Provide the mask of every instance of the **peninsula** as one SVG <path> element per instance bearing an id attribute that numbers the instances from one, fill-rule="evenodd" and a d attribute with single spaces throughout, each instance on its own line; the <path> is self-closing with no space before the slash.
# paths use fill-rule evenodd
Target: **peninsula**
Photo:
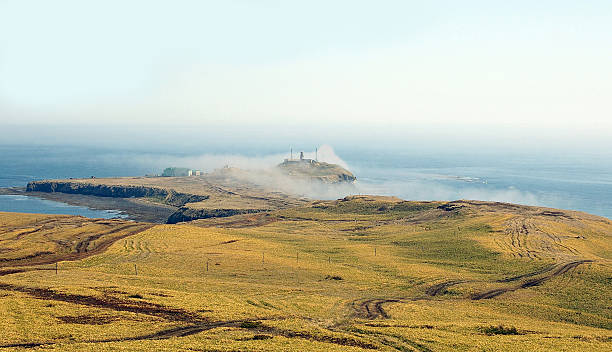
<path id="1" fill-rule="evenodd" d="M 169 169 L 188 176 L 130 177 L 31 181 L 23 193 L 103 206 L 113 202 L 139 221 L 116 219 L 89 219 L 79 216 L 0 213 L 0 324 L 8 328 L 0 338 L 0 348 L 15 349 L 87 350 L 116 349 L 140 351 L 160 350 L 253 351 L 340 351 L 575 350 L 608 351 L 612 340 L 610 268 L 612 264 L 612 220 L 580 212 L 485 201 L 408 201 L 393 197 L 354 195 L 331 200 L 320 200 L 302 195 L 310 186 L 351 187 L 356 177 L 343 167 L 302 158 L 286 161 L 271 170 L 248 171 L 229 167 L 198 175 L 190 169 Z"/>

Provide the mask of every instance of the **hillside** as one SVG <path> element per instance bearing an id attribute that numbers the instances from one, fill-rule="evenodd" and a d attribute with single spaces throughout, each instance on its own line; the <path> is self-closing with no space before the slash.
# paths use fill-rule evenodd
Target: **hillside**
<path id="1" fill-rule="evenodd" d="M 357 178 L 349 171 L 339 165 L 307 159 L 309 161 L 293 160 L 286 160 L 277 166 L 282 172 L 290 176 L 327 183 L 353 183 Z"/>
<path id="2" fill-rule="evenodd" d="M 387 197 L 355 196 L 333 201 L 322 201 L 287 209 L 201 220 L 175 225 L 148 225 L 117 220 L 104 222 L 76 217 L 1 213 L 0 221 L 0 326 L 4 332 L 0 338 L 0 347 L 17 349 L 38 347 L 67 351 L 127 350 L 286 351 L 527 351 L 609 351 L 612 344 L 612 314 L 608 306 L 612 299 L 612 221 L 584 213 L 501 203 L 466 201 L 444 202 L 409 202 Z"/>
<path id="3" fill-rule="evenodd" d="M 236 168 L 225 168 L 216 170 L 210 173 L 196 176 L 168 177 L 128 177 L 46 180 L 29 182 L 25 190 L 30 194 L 49 199 L 64 201 L 72 204 L 89 206 L 98 203 L 125 211 L 132 219 L 166 223 L 175 223 L 215 217 L 222 217 L 278 210 L 305 204 L 313 198 L 335 198 L 340 194 L 348 194 L 355 178 L 351 173 L 338 165 L 314 161 L 308 162 L 291 161 L 280 164 L 276 169 L 244 170 Z M 105 201 L 98 198 L 129 200 L 113 202 Z M 83 200 L 75 199 L 74 195 L 84 196 Z M 336 189 L 341 184 L 346 188 Z M 61 194 L 72 195 L 61 198 Z M 20 193 L 19 189 L 11 192 Z"/>

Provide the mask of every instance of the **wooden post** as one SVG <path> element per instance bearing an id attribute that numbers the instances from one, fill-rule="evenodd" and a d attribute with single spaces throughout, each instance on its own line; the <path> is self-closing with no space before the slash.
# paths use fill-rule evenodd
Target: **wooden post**
<path id="1" fill-rule="evenodd" d="M 377 255 L 376 248 L 375 246 L 374 248 L 374 256 L 376 256 Z"/>
<path id="2" fill-rule="evenodd" d="M 331 264 L 331 258 L 329 255 L 328 260 L 328 264 Z"/>
<path id="3" fill-rule="evenodd" d="M 262 264 L 266 263 L 265 262 L 265 252 L 262 252 Z"/>
<path id="4" fill-rule="evenodd" d="M 134 267 L 136 277 L 138 274 L 137 267 L 135 263 L 134 262 Z"/>
<path id="5" fill-rule="evenodd" d="M 58 273 L 58 264 L 56 261 L 55 266 L 55 272 L 57 276 Z"/>
<path id="6" fill-rule="evenodd" d="M 299 252 L 300 251 L 296 252 L 296 262 L 299 262 Z"/>
<path id="7" fill-rule="evenodd" d="M 209 262 L 207 259 L 206 266 L 206 270 L 208 273 L 209 269 Z"/>

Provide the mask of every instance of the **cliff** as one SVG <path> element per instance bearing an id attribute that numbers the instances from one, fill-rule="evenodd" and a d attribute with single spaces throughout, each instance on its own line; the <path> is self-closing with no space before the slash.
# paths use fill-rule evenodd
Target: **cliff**
<path id="1" fill-rule="evenodd" d="M 26 192 L 38 192 L 51 193 L 55 195 L 66 194 L 123 199 L 140 198 L 156 201 L 144 203 L 163 203 L 168 209 L 162 213 L 156 212 L 154 222 L 174 223 L 214 217 L 223 217 L 281 209 L 303 204 L 307 201 L 277 192 L 269 192 L 245 181 L 240 181 L 233 178 L 225 178 L 218 175 L 198 177 L 131 177 L 34 181 L 29 183 L 26 188 Z M 124 202 L 115 207 L 129 213 L 132 207 L 130 204 L 126 209 Z M 54 200 L 63 201 L 59 198 Z"/>
<path id="2" fill-rule="evenodd" d="M 155 187 L 135 185 L 117 185 L 95 184 L 80 182 L 58 181 L 35 181 L 27 183 L 26 192 L 42 192 L 51 193 L 56 192 L 72 194 L 93 195 L 93 196 L 119 198 L 154 198 L 160 200 L 162 203 L 178 207 L 181 207 L 188 203 L 204 201 L 210 197 L 206 195 L 197 195 L 179 192 L 169 189 Z"/>

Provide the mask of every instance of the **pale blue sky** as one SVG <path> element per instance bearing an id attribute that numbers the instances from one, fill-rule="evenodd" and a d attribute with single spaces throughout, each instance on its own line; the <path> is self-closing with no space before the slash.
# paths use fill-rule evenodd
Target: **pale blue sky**
<path id="1" fill-rule="evenodd" d="M 348 126 L 365 135 L 373 128 L 398 132 L 419 126 L 426 135 L 428 127 L 445 125 L 452 134 L 455 126 L 484 132 L 509 130 L 562 131 L 600 138 L 609 137 L 612 126 L 612 64 L 612 1 L 188 1 L 55 1 L 0 0 L 0 123 L 6 126 L 31 123 L 93 125 L 100 123 L 130 125 L 238 126 L 290 124 L 296 126 L 311 124 L 329 128 Z"/>

